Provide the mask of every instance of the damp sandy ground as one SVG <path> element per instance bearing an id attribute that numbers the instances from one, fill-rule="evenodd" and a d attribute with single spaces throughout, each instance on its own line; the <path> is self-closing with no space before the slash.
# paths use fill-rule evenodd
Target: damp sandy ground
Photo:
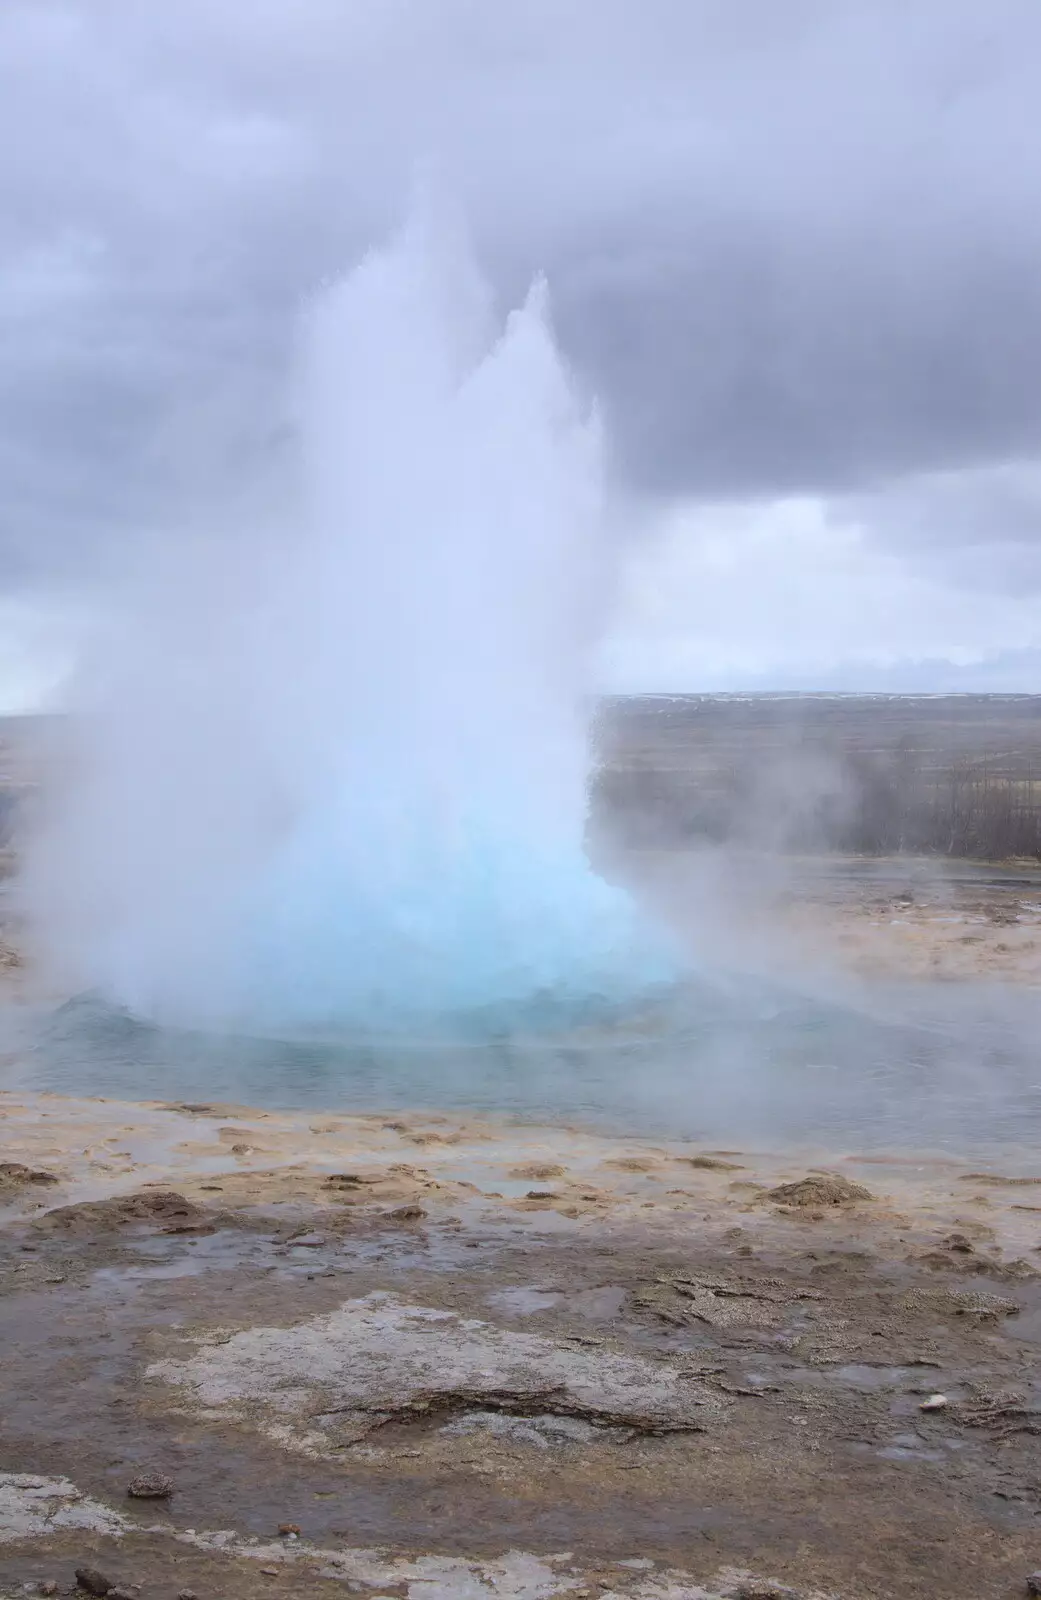
<path id="1" fill-rule="evenodd" d="M 986 864 L 927 857 L 862 858 L 781 856 L 762 852 L 679 850 L 631 852 L 614 869 L 622 879 L 650 892 L 692 942 L 695 952 L 744 972 L 755 969 L 799 982 L 809 973 L 821 980 L 846 977 L 917 982 L 983 981 L 1041 986 L 1041 868 L 1036 861 Z"/>
<path id="2" fill-rule="evenodd" d="M 808 1151 L 725 1150 L 456 1116 L 282 1114 L 232 1106 L 142 1104 L 0 1094 L 0 1444 L 0 1594 L 44 1582 L 69 1590 L 79 1567 L 146 1598 L 361 1594 L 415 1600 L 624 1596 L 637 1600 L 1016 1596 L 1041 1560 L 1041 1278 L 1041 1164 Z M 146 1470 L 169 1477 L 170 1496 L 134 1499 L 127 1486 Z"/>

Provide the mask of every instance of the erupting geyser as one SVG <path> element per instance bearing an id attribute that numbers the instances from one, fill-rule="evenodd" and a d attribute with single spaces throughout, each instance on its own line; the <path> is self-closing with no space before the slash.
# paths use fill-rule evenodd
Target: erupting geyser
<path id="1" fill-rule="evenodd" d="M 122 625 L 113 627 L 89 683 L 82 771 L 42 836 L 28 875 L 51 946 L 74 954 L 77 979 L 158 1020 L 266 1028 L 409 1030 L 473 1023 L 496 1028 L 582 1018 L 604 1005 L 625 1004 L 671 975 L 669 954 L 627 895 L 592 872 L 585 853 L 589 662 L 611 580 L 605 542 L 598 429 L 577 404 L 549 331 L 542 285 L 499 328 L 467 252 L 422 218 L 315 303 L 304 323 L 294 409 L 294 513 L 278 538 L 207 546 L 135 592 Z"/>

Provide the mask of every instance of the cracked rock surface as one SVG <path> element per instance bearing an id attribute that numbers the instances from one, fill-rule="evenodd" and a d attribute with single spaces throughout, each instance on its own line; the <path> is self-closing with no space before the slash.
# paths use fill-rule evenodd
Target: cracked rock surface
<path id="1" fill-rule="evenodd" d="M 456 1413 L 470 1406 L 516 1414 L 547 1413 L 652 1433 L 702 1429 L 706 1417 L 721 1410 L 719 1398 L 685 1376 L 674 1363 L 552 1341 L 375 1292 L 318 1318 L 286 1328 L 256 1328 L 205 1343 L 190 1359 L 155 1362 L 145 1375 L 177 1387 L 200 1407 L 275 1426 L 278 1436 L 312 1449 L 359 1440 L 394 1417 Z"/>

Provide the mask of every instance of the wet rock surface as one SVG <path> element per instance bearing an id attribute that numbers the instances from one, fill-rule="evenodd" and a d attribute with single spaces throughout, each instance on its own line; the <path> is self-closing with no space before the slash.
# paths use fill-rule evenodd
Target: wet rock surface
<path id="1" fill-rule="evenodd" d="M 520 1416 L 547 1414 L 652 1434 L 702 1430 L 721 1403 L 677 1363 L 503 1329 L 481 1320 L 405 1301 L 379 1291 L 291 1328 L 258 1327 L 206 1344 L 188 1360 L 167 1360 L 147 1367 L 145 1377 L 174 1386 L 188 1402 L 210 1415 L 220 1410 L 313 1453 L 337 1452 L 394 1422 L 452 1418 L 473 1407 Z"/>
<path id="2" fill-rule="evenodd" d="M 140 1164 L 121 1193 L 85 1193 L 70 1157 L 60 1207 L 11 1215 L 0 1231 L 0 1595 L 52 1578 L 67 1592 L 79 1566 L 142 1598 L 366 1593 L 408 1600 L 615 1595 L 636 1600 L 737 1600 L 738 1595 L 874 1600 L 935 1595 L 938 1570 L 953 1600 L 1022 1593 L 1041 1540 L 1041 1396 L 1035 1371 L 1041 1300 L 1038 1283 L 978 1273 L 967 1286 L 960 1262 L 1019 1260 L 1036 1242 L 1037 1220 L 1009 1197 L 977 1203 L 959 1181 L 964 1165 L 938 1163 L 926 1185 L 872 1159 L 869 1202 L 764 1205 L 769 1192 L 830 1176 L 786 1159 L 705 1152 L 543 1130 L 505 1132 L 441 1119 L 311 1119 L 302 1131 L 284 1118 L 220 1107 L 169 1113 L 182 1138 L 163 1171 Z M 131 1485 L 162 1480 L 177 1491 L 135 1495 Z M 417 1166 L 414 1139 L 436 1134 Z"/>

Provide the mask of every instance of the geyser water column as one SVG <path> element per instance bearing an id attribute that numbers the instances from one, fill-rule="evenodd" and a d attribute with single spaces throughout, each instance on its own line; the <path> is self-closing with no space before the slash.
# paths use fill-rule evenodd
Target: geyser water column
<path id="1" fill-rule="evenodd" d="M 587 710 L 591 656 L 610 590 L 598 426 L 579 407 L 552 339 L 542 284 L 498 327 L 484 287 L 461 243 L 424 216 L 313 303 L 304 321 L 294 403 L 297 512 L 237 586 L 227 583 L 226 553 L 204 583 L 156 584 L 95 680 L 81 782 L 40 847 L 63 927 L 79 929 L 82 978 L 133 1009 L 168 1020 L 264 1029 L 419 1030 L 470 1025 L 494 1029 L 582 1019 L 606 1006 L 624 1006 L 671 975 L 671 955 L 627 895 L 592 872 L 584 850 L 588 769 Z"/>

